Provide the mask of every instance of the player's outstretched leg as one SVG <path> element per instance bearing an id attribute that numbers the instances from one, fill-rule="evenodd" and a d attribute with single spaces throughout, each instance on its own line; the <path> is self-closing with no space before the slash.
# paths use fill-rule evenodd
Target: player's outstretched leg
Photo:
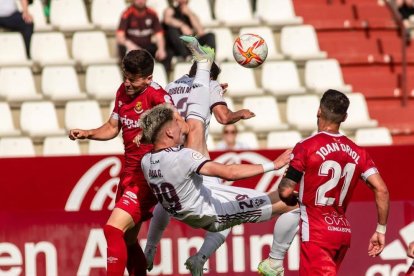
<path id="1" fill-rule="evenodd" d="M 198 252 L 194 255 L 189 257 L 185 263 L 186 267 L 191 271 L 192 276 L 196 276 L 203 275 L 203 267 L 208 258 L 224 243 L 231 230 L 230 228 L 219 232 L 207 232 L 202 246 Z"/>
<path id="2" fill-rule="evenodd" d="M 284 276 L 283 260 L 298 230 L 300 216 L 300 212 L 299 208 L 291 211 L 283 214 L 278 218 L 275 224 L 274 231 L 273 241 L 270 253 L 268 258 L 259 263 L 258 269 L 259 273 L 264 276 L 273 276 L 275 275 L 280 276 Z"/>
<path id="3" fill-rule="evenodd" d="M 144 252 L 146 258 L 147 266 L 148 271 L 151 271 L 153 267 L 153 263 L 155 255 L 157 250 L 157 246 L 161 239 L 164 231 L 168 225 L 170 220 L 170 216 L 167 211 L 163 208 L 161 204 L 157 204 L 154 209 L 148 232 L 147 241 Z"/>

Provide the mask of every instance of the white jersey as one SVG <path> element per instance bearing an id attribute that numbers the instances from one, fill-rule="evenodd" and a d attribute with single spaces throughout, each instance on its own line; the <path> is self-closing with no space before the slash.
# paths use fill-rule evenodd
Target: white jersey
<path id="1" fill-rule="evenodd" d="M 213 183 L 217 178 L 204 178 L 198 173 L 202 166 L 209 160 L 200 153 L 189 148 L 174 147 L 148 153 L 142 159 L 141 166 L 146 180 L 161 205 L 166 210 L 176 218 L 195 228 L 203 228 L 210 231 L 219 231 L 244 222 L 256 222 L 270 219 L 271 213 L 271 206 L 269 197 L 264 193 L 250 189 L 207 183 L 210 179 Z"/>
<path id="2" fill-rule="evenodd" d="M 186 116 L 187 110 L 187 100 L 189 96 L 194 79 L 194 78 L 186 74 L 180 78 L 168 84 L 165 88 L 167 92 L 172 98 L 178 111 L 183 118 L 187 117 Z M 211 113 L 214 106 L 222 104 L 222 105 L 226 105 L 225 99 L 223 97 L 223 90 L 220 84 L 216 81 L 210 80 L 209 90 L 210 94 L 210 113 L 206 119 L 205 129 L 206 141 L 208 136 L 208 129 L 211 118 Z"/>
<path id="3" fill-rule="evenodd" d="M 15 0 L 1 0 L 0 9 L 0 17 L 6 17 L 11 16 L 14 12 L 18 11 L 17 6 Z"/>

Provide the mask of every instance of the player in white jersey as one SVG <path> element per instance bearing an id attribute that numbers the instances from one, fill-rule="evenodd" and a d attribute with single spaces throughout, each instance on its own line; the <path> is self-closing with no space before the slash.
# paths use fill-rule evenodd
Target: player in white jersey
<path id="1" fill-rule="evenodd" d="M 227 84 L 222 85 L 217 82 L 217 78 L 220 72 L 220 68 L 213 62 L 210 74 L 211 79 L 209 84 L 210 98 L 209 104 L 211 113 L 209 113 L 206 119 L 205 130 L 205 138 L 207 141 L 208 133 L 208 128 L 212 113 L 220 124 L 229 124 L 234 123 L 242 119 L 248 119 L 254 116 L 254 113 L 247 109 L 242 109 L 234 112 L 229 109 L 223 97 L 224 92 L 223 89 Z M 153 266 L 153 261 L 156 251 L 157 246 L 162 236 L 163 232 L 169 223 L 170 215 L 158 204 L 154 210 L 154 214 L 149 227 L 146 246 L 144 251 L 147 259 L 147 266 L 148 270 L 152 270 Z M 180 115 L 185 119 L 187 111 L 187 100 L 190 94 L 197 68 L 197 63 L 194 62 L 189 72 L 178 79 L 168 84 L 165 89 L 171 96 Z M 189 267 L 188 263 L 195 262 L 198 264 L 193 264 L 191 271 L 193 275 L 202 275 L 202 267 L 209 257 L 213 253 L 223 244 L 231 229 L 227 229 L 216 233 L 206 233 L 203 244 L 197 253 L 189 258 L 186 262 L 186 266 Z M 203 183 L 206 185 L 221 185 L 220 181 L 216 178 L 204 176 Z M 207 150 L 204 155 L 209 157 Z"/>
<path id="2" fill-rule="evenodd" d="M 263 165 L 249 165 L 245 164 L 227 165 L 211 161 L 199 152 L 190 148 L 181 147 L 183 134 L 185 134 L 185 123 L 179 115 L 171 106 L 163 105 L 158 105 L 142 117 L 141 124 L 144 134 L 154 145 L 154 150 L 143 157 L 141 165 L 146 179 L 158 200 L 169 213 L 176 218 L 195 228 L 201 228 L 215 232 L 246 222 L 258 222 L 270 219 L 272 215 L 283 213 L 291 208 L 280 201 L 275 191 L 266 194 L 252 189 L 221 185 L 209 186 L 204 185 L 202 175 L 217 177 L 229 180 L 236 180 L 254 176 L 283 167 L 290 159 L 290 150 L 286 151 L 274 161 Z"/>
<path id="3" fill-rule="evenodd" d="M 211 217 L 209 213 L 203 212 L 203 215 L 198 214 L 196 209 L 193 208 L 190 212 L 181 212 L 183 204 L 180 203 L 180 198 L 171 183 L 177 177 L 172 177 L 171 181 L 159 183 L 153 187 L 160 200 L 166 200 L 171 203 L 168 207 L 164 205 L 169 211 L 184 220 L 191 225 L 195 227 L 201 227 L 216 231 L 242 222 L 257 221 L 270 218 L 270 214 L 281 210 L 287 206 L 280 206 L 280 201 L 271 207 L 271 213 L 268 208 L 259 208 L 262 204 L 266 205 L 270 202 L 277 202 L 278 198 L 274 196 L 274 193 L 269 193 L 270 197 L 263 193 L 258 193 L 253 190 L 236 188 L 234 187 L 220 186 L 220 191 L 207 193 L 213 200 L 206 204 L 213 207 L 208 210 L 214 210 Z M 203 69 L 196 72 L 203 71 L 204 81 L 199 81 L 193 86 L 193 90 L 206 90 L 204 97 L 202 92 L 194 93 L 196 96 L 189 100 L 188 124 L 191 130 L 187 138 L 187 144 L 191 147 L 197 148 L 203 150 L 203 147 L 198 140 L 191 144 L 200 135 L 193 135 L 202 129 L 209 110 L 203 110 L 203 102 L 208 101 L 208 75 L 209 71 L 204 64 Z M 160 124 L 155 115 L 142 123 L 144 130 L 144 134 L 154 142 L 157 135 L 162 135 L 166 142 L 174 142 L 168 146 L 177 145 L 182 142 L 180 139 L 181 133 L 177 133 L 177 128 L 172 132 L 173 128 L 166 129 L 165 122 Z M 263 169 L 258 170 L 258 165 L 240 165 L 236 168 L 230 167 L 224 170 L 214 171 L 215 167 L 217 170 L 218 163 L 210 162 L 202 166 L 201 169 L 214 167 L 212 175 L 217 175 L 226 178 L 240 178 L 262 173 Z M 202 196 L 203 200 L 200 201 L 200 197 L 196 196 L 192 197 L 185 197 L 184 202 L 192 202 L 191 207 L 197 206 L 192 203 L 206 203 L 207 197 Z M 153 170 L 147 168 L 148 172 L 147 177 L 159 177 L 163 177 L 161 168 Z M 268 164 L 264 167 L 265 171 L 273 169 L 274 164 Z M 149 158 L 149 166 L 155 165 L 155 163 L 164 163 L 153 159 L 152 165 Z M 194 178 L 195 183 L 203 182 L 199 176 L 198 180 Z M 192 171 L 195 167 L 191 165 L 188 169 Z M 248 208 L 252 208 L 251 212 L 245 212 Z M 174 153 L 174 150 L 168 150 L 169 154 Z M 197 153 L 192 151 L 191 156 L 197 155 Z M 233 172 L 241 173 L 236 176 L 232 174 Z M 152 133 L 153 137 L 148 137 L 148 133 Z M 142 162 L 142 166 L 145 167 L 146 162 Z M 167 164 L 168 158 L 163 160 Z M 254 199 L 247 199 L 250 195 Z M 200 159 L 205 158 L 200 154 Z M 189 184 L 195 185 L 190 180 Z M 221 218 L 220 214 L 226 214 Z M 226 165 L 220 164 L 221 168 Z M 154 173 L 159 170 L 160 174 Z M 209 174 L 208 170 L 204 174 Z M 210 191 L 215 190 L 210 187 Z M 200 220 L 201 216 L 205 219 Z M 158 187 L 159 193 L 156 192 Z M 212 220 L 214 216 L 214 223 Z M 168 179 L 173 175 L 171 174 Z"/>

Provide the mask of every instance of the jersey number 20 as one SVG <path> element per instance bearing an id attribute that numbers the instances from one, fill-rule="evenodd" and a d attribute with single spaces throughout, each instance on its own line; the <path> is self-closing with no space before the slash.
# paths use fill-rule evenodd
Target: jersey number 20
<path id="1" fill-rule="evenodd" d="M 341 178 L 345 178 L 343 184 L 340 195 L 338 206 L 342 206 L 342 205 L 347 193 L 355 170 L 356 164 L 352 163 L 347 163 L 343 169 L 342 169 L 340 164 L 338 162 L 331 160 L 327 160 L 321 164 L 319 171 L 319 175 L 324 176 L 328 176 L 329 171 L 332 170 L 332 178 L 320 186 L 317 190 L 316 194 L 315 205 L 329 206 L 334 204 L 336 198 L 324 196 L 326 193 L 336 187 L 341 179 Z"/>

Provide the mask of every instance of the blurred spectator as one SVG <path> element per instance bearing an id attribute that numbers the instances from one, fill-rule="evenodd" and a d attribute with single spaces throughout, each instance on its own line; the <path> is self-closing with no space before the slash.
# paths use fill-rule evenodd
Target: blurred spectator
<path id="1" fill-rule="evenodd" d="M 410 26 L 409 20 L 408 20 L 410 16 L 414 14 L 414 0 L 396 0 L 396 3 L 399 11 L 402 17 L 404 25 L 407 28 L 411 27 Z"/>
<path id="2" fill-rule="evenodd" d="M 21 0 L 22 12 L 18 10 L 15 0 L 0 0 L 0 27 L 8 29 L 12 31 L 17 31 L 21 33 L 24 39 L 25 44 L 26 48 L 27 56 L 30 57 L 30 45 L 31 37 L 33 33 L 34 26 L 32 17 L 28 11 L 28 0 Z"/>
<path id="3" fill-rule="evenodd" d="M 235 124 L 228 124 L 230 125 L 225 125 L 223 128 L 223 139 L 218 144 L 217 142 L 216 149 L 219 150 L 244 150 L 249 149 L 249 146 L 245 144 L 238 141 L 237 140 L 237 136 L 238 130 Z"/>
<path id="4" fill-rule="evenodd" d="M 146 0 L 133 0 L 131 5 L 122 15 L 120 23 L 116 35 L 120 59 L 122 59 L 127 52 L 137 49 L 145 49 L 150 52 L 154 58 L 162 63 L 167 71 L 169 71 L 170 63 L 166 53 L 164 36 L 162 27 L 155 11 L 146 6 Z M 155 38 L 155 43 L 151 42 L 153 37 Z"/>
<path id="5" fill-rule="evenodd" d="M 188 5 L 189 0 L 174 0 L 170 7 L 165 10 L 164 15 L 164 25 L 166 32 L 167 49 L 172 52 L 173 55 L 184 59 L 191 56 L 188 50 L 178 37 L 182 35 L 192 35 L 197 37 L 201 45 L 207 45 L 215 49 L 215 37 L 213 33 L 206 33 L 198 17 L 190 9 Z"/>

